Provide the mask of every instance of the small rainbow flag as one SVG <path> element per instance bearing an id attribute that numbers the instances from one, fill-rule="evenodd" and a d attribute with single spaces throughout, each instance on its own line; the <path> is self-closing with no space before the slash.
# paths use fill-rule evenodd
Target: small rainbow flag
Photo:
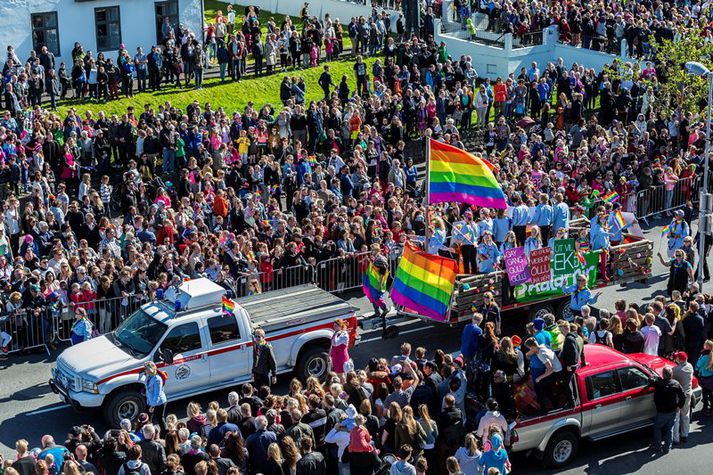
<path id="1" fill-rule="evenodd" d="M 373 262 L 370 262 L 364 275 L 362 287 L 365 295 L 369 301 L 373 303 L 382 299 L 383 295 L 386 290 L 386 286 L 388 274 L 388 269 L 385 274 L 381 274 Z"/>
<path id="2" fill-rule="evenodd" d="M 618 192 L 612 191 L 602 197 L 603 201 L 610 203 L 616 202 L 619 198 Z"/>
<path id="3" fill-rule="evenodd" d="M 586 266 L 586 260 L 582 251 L 576 253 L 579 261 L 582 266 Z"/>
<path id="4" fill-rule="evenodd" d="M 308 155 L 305 159 L 305 161 L 311 164 L 315 164 L 318 163 L 316 155 Z"/>
<path id="5" fill-rule="evenodd" d="M 626 223 L 622 214 L 620 210 L 617 210 L 614 214 L 614 224 L 617 226 L 619 230 L 623 230 L 626 224 Z"/>
<path id="6" fill-rule="evenodd" d="M 420 314 L 443 322 L 447 317 L 455 279 L 458 269 L 458 264 L 455 260 L 435 255 L 431 255 L 418 249 L 413 243 L 407 242 L 399 265 L 391 292 L 391 299 L 395 303 Z"/>
<path id="7" fill-rule="evenodd" d="M 235 309 L 235 304 L 233 301 L 229 299 L 225 296 L 223 296 L 222 299 L 222 310 L 224 315 L 233 315 L 233 313 Z"/>
<path id="8" fill-rule="evenodd" d="M 503 191 L 494 173 L 494 166 L 486 160 L 450 145 L 429 139 L 428 156 L 428 175 L 429 204 L 454 201 L 489 208 L 506 209 L 507 205 Z"/>
<path id="9" fill-rule="evenodd" d="M 669 233 L 670 231 L 670 223 L 663 227 L 661 235 L 663 236 Z"/>

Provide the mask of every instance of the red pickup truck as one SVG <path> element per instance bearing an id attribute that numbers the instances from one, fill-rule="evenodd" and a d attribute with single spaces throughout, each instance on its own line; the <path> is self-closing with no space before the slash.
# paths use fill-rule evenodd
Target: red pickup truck
<path id="1" fill-rule="evenodd" d="M 660 378 L 663 368 L 676 364 L 663 358 L 646 354 L 624 354 L 603 345 L 589 344 L 584 346 L 587 365 L 578 370 L 574 379 L 577 401 L 575 407 L 516 422 L 511 434 L 512 452 L 531 452 L 543 461 L 545 466 L 556 468 L 565 466 L 576 457 L 580 439 L 599 440 L 651 425 L 656 412 L 653 400 L 652 378 Z M 694 376 L 692 410 L 701 399 L 701 390 Z"/>

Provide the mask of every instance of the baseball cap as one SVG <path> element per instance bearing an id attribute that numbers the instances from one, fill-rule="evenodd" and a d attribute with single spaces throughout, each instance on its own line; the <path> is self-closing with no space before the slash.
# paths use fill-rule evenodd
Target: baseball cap
<path id="1" fill-rule="evenodd" d="M 688 360 L 688 356 L 686 352 L 682 351 L 679 351 L 675 353 L 674 356 L 676 360 L 681 360 L 686 361 Z"/>

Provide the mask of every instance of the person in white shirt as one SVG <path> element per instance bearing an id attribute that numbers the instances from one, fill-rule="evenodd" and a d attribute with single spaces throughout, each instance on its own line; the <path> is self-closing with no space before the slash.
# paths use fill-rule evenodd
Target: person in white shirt
<path id="1" fill-rule="evenodd" d="M 505 418 L 499 411 L 498 403 L 495 399 L 491 398 L 487 400 L 486 405 L 488 410 L 480 420 L 477 428 L 476 435 L 482 440 L 486 440 L 489 434 L 490 427 L 494 425 L 499 428 L 502 435 L 507 441 L 508 427 L 507 421 Z"/>
<path id="2" fill-rule="evenodd" d="M 640 330 L 644 337 L 644 353 L 651 355 L 657 356 L 658 354 L 659 341 L 662 335 L 661 330 L 654 324 L 655 318 L 653 314 L 647 313 L 645 316 L 645 320 L 646 326 L 642 327 Z"/>

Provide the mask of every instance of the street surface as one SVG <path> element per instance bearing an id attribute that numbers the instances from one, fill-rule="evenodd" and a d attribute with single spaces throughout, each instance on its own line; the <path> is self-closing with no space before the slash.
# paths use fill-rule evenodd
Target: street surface
<path id="1" fill-rule="evenodd" d="M 90 422 L 101 435 L 107 428 L 97 413 L 76 414 L 53 393 L 47 383 L 55 355 L 49 358 L 44 354 L 35 354 L 25 357 L 12 357 L 0 364 L 0 452 L 7 457 L 14 453 L 14 442 L 20 438 L 28 439 L 31 447 L 37 446 L 43 434 L 50 433 L 61 443 L 72 426 Z M 566 470 L 557 472 L 565 474 L 605 474 L 610 475 L 634 473 L 651 475 L 661 473 L 701 474 L 710 472 L 710 452 L 713 447 L 713 433 L 705 427 L 713 423 L 713 417 L 705 418 L 699 412 L 695 412 L 691 426 L 691 434 L 685 446 L 675 449 L 665 457 L 657 457 L 647 449 L 651 439 L 650 430 L 642 430 L 596 443 L 582 442 L 577 460 Z M 448 352 L 459 351 L 461 329 L 427 325 L 417 321 L 401 323 L 399 337 L 389 340 L 381 340 L 379 331 L 362 332 L 362 343 L 350 353 L 358 367 L 363 367 L 371 356 L 391 356 L 397 353 L 401 342 L 408 341 L 414 346 L 423 346 L 432 354 L 433 350 L 440 348 Z M 664 293 L 668 272 L 654 255 L 653 275 L 646 286 L 638 283 L 606 288 L 596 307 L 613 309 L 615 300 L 624 299 L 628 302 L 647 303 L 655 296 Z M 522 333 L 526 317 L 526 312 L 513 312 L 505 315 L 504 334 Z M 515 473 L 543 473 L 536 460 L 520 455 L 515 455 L 512 464 Z M 205 406 L 214 399 L 225 407 L 229 390 L 205 394 L 195 399 Z M 659 250 L 661 227 L 660 221 L 657 226 L 645 231 L 648 238 L 654 241 L 654 254 Z M 168 412 L 184 418 L 187 399 L 169 404 Z M 350 301 L 361 308 L 363 315 L 372 312 L 367 301 L 356 294 Z M 285 375 L 279 378 L 275 393 L 286 393 L 291 376 Z M 665 242 L 662 246 L 665 255 Z"/>

